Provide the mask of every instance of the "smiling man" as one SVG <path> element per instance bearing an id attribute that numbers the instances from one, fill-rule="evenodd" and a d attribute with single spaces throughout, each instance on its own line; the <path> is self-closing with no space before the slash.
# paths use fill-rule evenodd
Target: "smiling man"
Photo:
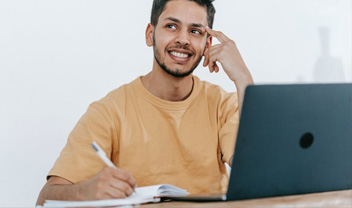
<path id="1" fill-rule="evenodd" d="M 215 11 L 211 0 L 154 0 L 152 10 L 151 21 L 146 30 L 146 44 L 154 49 L 153 68 L 150 73 L 114 90 L 102 99 L 91 104 L 69 136 L 67 144 L 48 175 L 48 179 L 39 196 L 37 203 L 41 205 L 47 199 L 74 200 L 90 200 L 116 198 L 121 198 L 131 195 L 135 187 L 167 183 L 185 189 L 191 193 L 218 193 L 226 191 L 228 179 L 224 163 L 231 163 L 243 97 L 246 86 L 254 82 L 234 42 L 221 32 L 212 30 Z M 218 72 L 220 64 L 237 89 L 237 93 L 227 93 L 218 86 L 202 81 L 191 73 L 199 64 L 204 56 L 203 66 L 208 66 L 210 72 Z M 89 145 L 94 141 L 99 144 L 118 168 L 107 168 Z M 217 45 L 211 45 L 214 37 L 221 42 Z"/>

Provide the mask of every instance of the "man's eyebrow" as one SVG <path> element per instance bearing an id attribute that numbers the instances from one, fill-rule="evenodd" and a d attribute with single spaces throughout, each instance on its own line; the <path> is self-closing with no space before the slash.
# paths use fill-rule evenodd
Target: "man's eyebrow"
<path id="1" fill-rule="evenodd" d="M 206 27 L 202 24 L 192 23 L 191 26 L 194 27 L 204 28 Z"/>
<path id="2" fill-rule="evenodd" d="M 179 19 L 171 17 L 168 17 L 163 20 L 169 20 L 177 23 L 181 23 L 181 21 Z M 206 27 L 202 24 L 198 23 L 191 23 L 190 26 L 195 27 L 204 28 Z"/>
<path id="3" fill-rule="evenodd" d="M 168 17 L 164 19 L 167 20 L 168 20 L 179 23 L 182 22 L 180 20 L 172 17 Z"/>

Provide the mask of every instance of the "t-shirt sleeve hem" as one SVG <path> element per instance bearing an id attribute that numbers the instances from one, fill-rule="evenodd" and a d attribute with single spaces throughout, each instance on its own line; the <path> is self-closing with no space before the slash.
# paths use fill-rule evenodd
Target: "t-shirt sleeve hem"
<path id="1" fill-rule="evenodd" d="M 66 173 L 53 172 L 49 172 L 46 178 L 48 180 L 51 176 L 55 176 L 60 177 L 71 182 L 71 183 L 75 184 L 81 181 L 83 181 L 78 178 L 78 177 L 71 175 L 70 175 Z"/>

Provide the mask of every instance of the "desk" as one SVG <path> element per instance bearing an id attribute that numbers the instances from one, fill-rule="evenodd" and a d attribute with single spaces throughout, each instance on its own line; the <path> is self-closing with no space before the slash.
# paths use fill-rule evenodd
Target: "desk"
<path id="1" fill-rule="evenodd" d="M 305 207 L 314 208 L 321 207 L 330 208 L 334 207 L 345 208 L 352 208 L 352 190 L 346 190 L 342 191 L 338 191 L 319 193 L 289 196 L 268 198 L 247 200 L 240 201 L 220 202 L 205 203 L 187 202 L 167 202 L 151 204 L 142 205 L 141 208 L 147 208 L 151 207 L 160 208 L 176 208 L 180 207 L 201 208 L 205 207 L 214 208 L 221 208 L 252 207 L 250 208 L 259 207 L 263 207 L 298 208 Z"/>

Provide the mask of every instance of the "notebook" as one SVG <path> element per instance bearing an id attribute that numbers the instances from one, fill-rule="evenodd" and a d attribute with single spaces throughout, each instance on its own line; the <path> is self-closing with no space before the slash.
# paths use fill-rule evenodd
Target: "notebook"
<path id="1" fill-rule="evenodd" d="M 262 85 L 250 86 L 246 89 L 234 154 L 227 195 L 213 196 L 203 196 L 169 197 L 164 198 L 170 200 L 193 201 L 215 201 L 238 200 L 310 193 L 352 189 L 352 84 L 307 84 L 303 85 Z"/>
<path id="2" fill-rule="evenodd" d="M 159 202 L 161 197 L 167 195 L 180 196 L 190 194 L 185 190 L 171 185 L 165 184 L 161 184 L 163 185 L 158 185 L 136 188 L 134 193 L 130 196 L 126 198 L 120 199 L 99 200 L 93 201 L 70 201 L 50 200 L 46 200 L 43 207 L 104 207 L 130 205 L 147 203 L 152 202 Z"/>

